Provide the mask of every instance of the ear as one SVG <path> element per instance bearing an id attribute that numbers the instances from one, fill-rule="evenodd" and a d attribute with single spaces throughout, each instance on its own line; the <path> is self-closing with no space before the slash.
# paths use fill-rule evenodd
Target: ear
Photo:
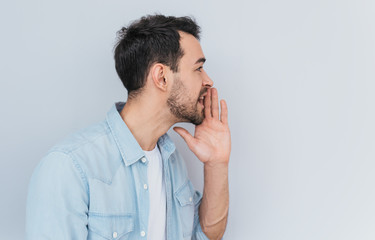
<path id="1" fill-rule="evenodd" d="M 151 76 L 155 87 L 162 91 L 167 91 L 168 83 L 167 79 L 166 78 L 166 73 L 167 69 L 166 66 L 160 63 L 155 63 L 157 64 L 152 65 L 150 69 Z"/>

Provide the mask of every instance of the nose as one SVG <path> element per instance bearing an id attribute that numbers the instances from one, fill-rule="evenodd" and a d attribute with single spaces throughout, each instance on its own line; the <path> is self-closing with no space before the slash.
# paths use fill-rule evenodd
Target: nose
<path id="1" fill-rule="evenodd" d="M 211 88 L 213 86 L 213 82 L 206 72 L 205 73 L 205 74 L 203 78 L 203 86 L 209 88 Z"/>

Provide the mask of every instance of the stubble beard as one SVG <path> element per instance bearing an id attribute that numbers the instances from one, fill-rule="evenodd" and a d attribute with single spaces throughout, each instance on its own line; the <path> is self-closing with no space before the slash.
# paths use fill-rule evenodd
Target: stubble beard
<path id="1" fill-rule="evenodd" d="M 198 100 L 194 101 L 189 100 L 186 88 L 185 87 L 179 78 L 176 78 L 172 87 L 171 94 L 167 100 L 167 104 L 170 108 L 170 112 L 176 117 L 179 122 L 189 122 L 195 125 L 199 125 L 203 122 L 204 118 L 204 113 L 203 108 L 199 112 L 198 105 Z"/>

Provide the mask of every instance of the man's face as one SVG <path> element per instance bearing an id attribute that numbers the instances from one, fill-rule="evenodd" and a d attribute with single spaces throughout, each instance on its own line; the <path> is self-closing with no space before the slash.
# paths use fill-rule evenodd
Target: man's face
<path id="1" fill-rule="evenodd" d="M 181 39 L 180 40 L 180 45 L 184 53 L 184 54 L 179 63 L 178 72 L 173 74 L 173 79 L 174 79 L 170 95 L 167 102 L 171 112 L 180 122 L 190 122 L 196 125 L 201 124 L 204 119 L 204 103 L 203 99 L 206 94 L 208 88 L 212 87 L 213 83 L 203 68 L 205 58 L 199 42 L 194 36 L 186 33 L 180 32 Z"/>

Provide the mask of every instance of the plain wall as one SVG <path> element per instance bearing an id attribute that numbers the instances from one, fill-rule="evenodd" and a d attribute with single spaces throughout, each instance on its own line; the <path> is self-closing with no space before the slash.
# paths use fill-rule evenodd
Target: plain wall
<path id="1" fill-rule="evenodd" d="M 20 0 L 16 1 L 0 1 L 0 105 L 1 109 L 0 140 L 0 239 L 22 239 L 25 233 L 25 206 L 28 182 L 34 168 L 49 148 L 69 134 L 103 119 L 114 102 L 126 100 L 126 92 L 115 72 L 112 50 L 117 30 L 143 15 L 157 12 L 169 15 L 193 15 L 202 27 L 202 46 L 207 59 L 205 69 L 214 81 L 221 98 L 227 99 L 232 137 L 232 151 L 230 163 L 230 214 L 225 239 L 286 240 L 375 239 L 375 82 L 375 0 L 321 0 L 299 1 L 295 0 L 233 1 L 126 1 L 82 0 L 46 1 Z M 201 164 L 188 149 L 183 140 L 172 131 L 171 135 L 185 158 L 192 181 L 196 188 L 202 190 L 203 173 Z M 192 131 L 193 125 L 182 124 Z"/>

